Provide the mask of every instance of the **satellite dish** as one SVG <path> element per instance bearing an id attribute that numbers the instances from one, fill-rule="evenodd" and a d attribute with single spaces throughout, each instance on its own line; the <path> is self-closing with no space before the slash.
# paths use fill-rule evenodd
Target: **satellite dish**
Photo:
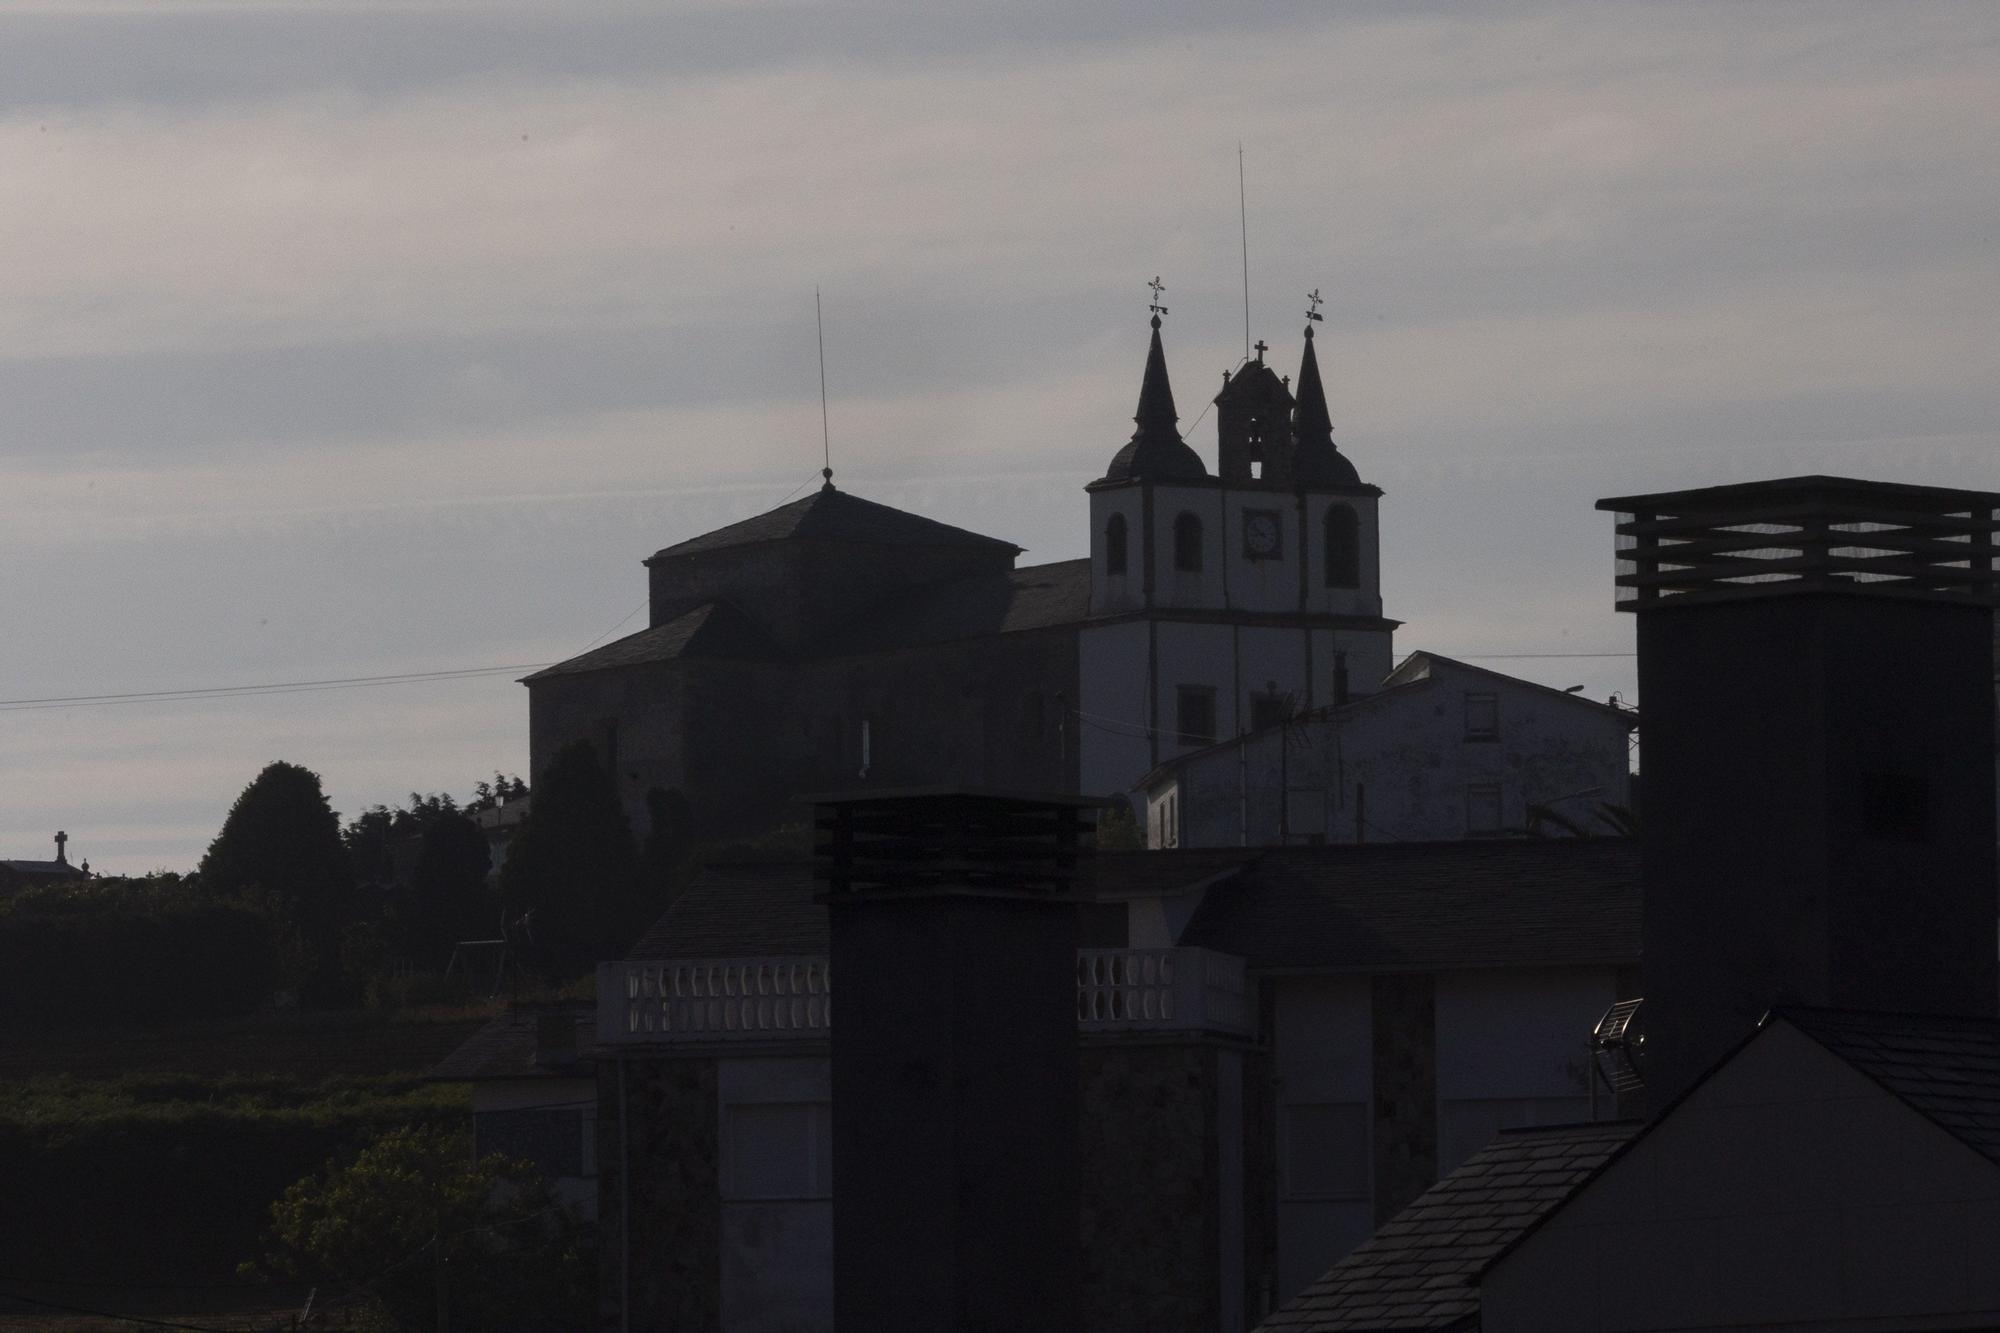
<path id="1" fill-rule="evenodd" d="M 1600 1019 L 1592 1031 L 1590 1042 L 1593 1066 L 1597 1075 L 1615 1095 L 1633 1092 L 1644 1088 L 1644 1057 L 1645 1034 L 1641 1010 L 1643 998 L 1616 1001 Z"/>

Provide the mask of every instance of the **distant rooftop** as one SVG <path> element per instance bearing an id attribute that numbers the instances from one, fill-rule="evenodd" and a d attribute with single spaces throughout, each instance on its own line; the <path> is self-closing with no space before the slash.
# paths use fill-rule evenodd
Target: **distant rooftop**
<path id="1" fill-rule="evenodd" d="M 647 563 L 661 559 L 779 540 L 799 540 L 924 547 L 972 547 L 1019 553 L 1022 548 L 1005 541 L 932 520 L 834 489 L 830 482 L 811 495 L 750 518 L 713 530 L 660 550 Z"/>

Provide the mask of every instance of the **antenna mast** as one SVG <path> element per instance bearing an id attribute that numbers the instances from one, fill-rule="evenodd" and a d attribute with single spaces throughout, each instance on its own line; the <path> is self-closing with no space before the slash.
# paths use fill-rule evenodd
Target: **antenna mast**
<path id="1" fill-rule="evenodd" d="M 1244 156 L 1242 143 L 1239 139 L 1239 206 L 1242 246 L 1244 311 L 1244 332 L 1245 344 L 1244 361 L 1248 361 L 1250 354 L 1250 294 L 1248 276 L 1247 243 L 1247 196 L 1244 183 Z"/>
<path id="2" fill-rule="evenodd" d="M 823 486 L 831 489 L 830 434 L 828 423 L 827 398 L 825 371 L 823 325 L 820 290 L 816 284 L 815 289 L 815 315 L 818 350 L 822 413 L 823 441 Z"/>

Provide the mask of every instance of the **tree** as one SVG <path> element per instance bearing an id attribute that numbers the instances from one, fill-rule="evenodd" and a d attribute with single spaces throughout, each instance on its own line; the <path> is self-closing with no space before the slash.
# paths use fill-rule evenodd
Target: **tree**
<path id="1" fill-rule="evenodd" d="M 643 926 L 645 903 L 631 828 L 617 798 L 613 779 L 588 741 L 579 740 L 559 750 L 537 780 L 528 816 L 511 843 L 500 877 L 503 911 L 528 960 L 551 977 L 571 977 L 600 959 L 619 955 Z"/>
<path id="2" fill-rule="evenodd" d="M 352 912 L 352 879 L 338 819 L 328 804 L 318 774 L 291 763 L 275 762 L 266 767 L 239 796 L 197 870 L 201 890 L 210 897 L 243 902 L 263 909 L 271 918 L 280 942 L 280 976 L 298 987 L 302 1001 L 318 1003 L 341 992 L 340 935 Z"/>
<path id="3" fill-rule="evenodd" d="M 568 1330 L 590 1322 L 595 1269 L 582 1225 L 531 1163 L 491 1155 L 475 1159 L 464 1136 L 441 1129 L 405 1126 L 384 1134 L 346 1166 L 330 1162 L 322 1172 L 295 1183 L 274 1203 L 265 1257 L 245 1271 L 333 1285 L 333 1301 L 354 1292 L 364 1304 L 365 1327 L 392 1330 L 435 1329 L 442 1283 L 453 1326 L 474 1329 Z"/>

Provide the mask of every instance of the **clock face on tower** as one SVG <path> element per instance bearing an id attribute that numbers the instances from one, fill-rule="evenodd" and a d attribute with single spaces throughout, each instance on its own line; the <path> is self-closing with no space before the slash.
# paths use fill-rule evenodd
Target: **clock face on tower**
<path id="1" fill-rule="evenodd" d="M 1245 557 L 1252 560 L 1276 559 L 1282 555 L 1282 531 L 1279 514 L 1275 511 L 1261 510 L 1245 510 L 1242 515 L 1243 551 Z"/>

